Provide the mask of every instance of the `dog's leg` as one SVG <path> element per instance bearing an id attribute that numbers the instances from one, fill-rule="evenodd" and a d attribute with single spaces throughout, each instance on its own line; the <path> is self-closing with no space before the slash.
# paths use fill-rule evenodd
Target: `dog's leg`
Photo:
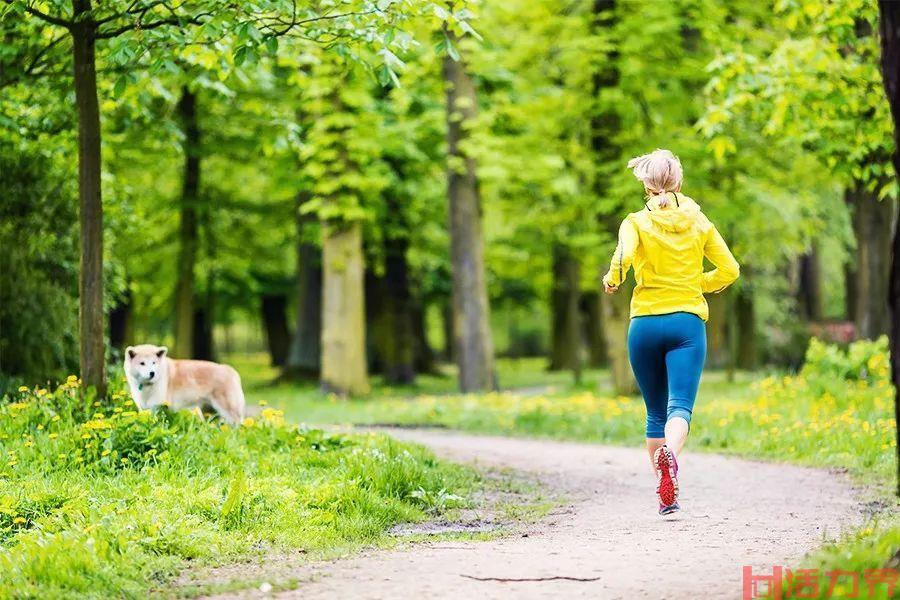
<path id="1" fill-rule="evenodd" d="M 210 402 L 212 407 L 219 415 L 223 420 L 233 425 L 239 425 L 242 419 L 240 415 L 231 409 L 227 402 L 219 399 L 215 399 Z"/>
<path id="2" fill-rule="evenodd" d="M 133 402 L 134 402 L 136 406 L 138 411 L 144 410 L 141 400 L 141 392 L 136 385 L 129 382 L 129 386 Z"/>
<path id="3" fill-rule="evenodd" d="M 243 421 L 243 407 L 244 401 L 243 394 L 239 387 L 235 388 L 230 386 L 219 393 L 213 394 L 210 400 L 210 404 L 223 419 L 231 424 L 238 425 Z"/>

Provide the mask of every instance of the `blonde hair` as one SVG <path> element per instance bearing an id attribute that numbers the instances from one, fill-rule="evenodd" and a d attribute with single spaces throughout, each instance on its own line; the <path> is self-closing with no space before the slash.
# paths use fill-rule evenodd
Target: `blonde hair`
<path id="1" fill-rule="evenodd" d="M 627 164 L 627 168 L 632 169 L 635 177 L 643 183 L 646 190 L 651 196 L 663 195 L 669 192 L 675 192 L 680 189 L 683 179 L 683 170 L 679 159 L 671 151 L 663 149 L 657 149 L 652 152 L 632 159 Z M 660 207 L 666 207 L 668 203 L 668 198 L 664 196 L 658 200 Z"/>

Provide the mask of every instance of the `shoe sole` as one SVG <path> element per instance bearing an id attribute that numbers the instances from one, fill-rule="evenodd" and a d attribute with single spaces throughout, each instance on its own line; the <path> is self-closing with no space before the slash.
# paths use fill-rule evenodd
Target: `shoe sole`
<path id="1" fill-rule="evenodd" d="M 662 507 L 659 513 L 661 516 L 665 516 L 673 514 L 680 510 L 680 506 L 676 503 L 671 505 Z"/>
<path id="2" fill-rule="evenodd" d="M 660 478 L 657 493 L 659 502 L 667 507 L 673 505 L 677 502 L 679 489 L 672 455 L 668 449 L 664 446 L 658 449 L 656 455 L 656 465 Z"/>

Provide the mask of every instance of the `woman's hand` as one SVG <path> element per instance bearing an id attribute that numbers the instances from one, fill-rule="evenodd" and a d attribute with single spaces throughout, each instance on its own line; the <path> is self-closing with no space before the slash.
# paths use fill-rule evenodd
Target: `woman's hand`
<path id="1" fill-rule="evenodd" d="M 605 293 L 610 294 L 610 295 L 616 293 L 618 290 L 618 286 L 613 286 L 609 284 L 606 280 L 603 281 Z"/>

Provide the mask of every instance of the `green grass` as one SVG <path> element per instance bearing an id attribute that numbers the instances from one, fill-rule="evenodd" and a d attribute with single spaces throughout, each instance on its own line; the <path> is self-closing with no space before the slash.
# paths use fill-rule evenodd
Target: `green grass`
<path id="1" fill-rule="evenodd" d="M 395 523 L 421 520 L 433 513 L 464 503 L 482 486 L 479 476 L 470 469 L 438 461 L 425 449 L 373 434 L 340 435 L 285 424 L 278 410 L 270 409 L 238 429 L 207 422 L 187 412 L 135 412 L 126 393 L 117 390 L 108 400 L 94 401 L 72 381 L 53 391 L 37 389 L 18 392 L 0 407 L 0 598 L 67 598 L 146 597 L 149 589 L 167 589 L 167 582 L 188 564 L 221 564 L 259 553 L 304 550 L 310 558 L 333 556 L 363 545 L 384 542 L 387 529 Z"/>
<path id="2" fill-rule="evenodd" d="M 855 531 L 848 533 L 836 542 L 827 544 L 808 558 L 803 568 L 815 571 L 819 577 L 819 595 L 812 595 L 813 589 L 801 589 L 785 595 L 790 598 L 864 598 L 872 600 L 886 600 L 900 598 L 900 579 L 896 576 L 900 565 L 900 519 L 895 515 L 876 520 Z M 870 587 L 867 581 L 870 577 L 869 571 L 889 570 L 884 575 L 895 578 L 897 585 L 892 595 L 888 595 L 888 587 L 883 584 Z M 833 593 L 828 593 L 832 578 L 826 574 L 840 570 L 859 574 L 858 596 L 854 596 L 852 577 L 838 577 Z M 881 574 L 875 573 L 875 578 Z"/>

